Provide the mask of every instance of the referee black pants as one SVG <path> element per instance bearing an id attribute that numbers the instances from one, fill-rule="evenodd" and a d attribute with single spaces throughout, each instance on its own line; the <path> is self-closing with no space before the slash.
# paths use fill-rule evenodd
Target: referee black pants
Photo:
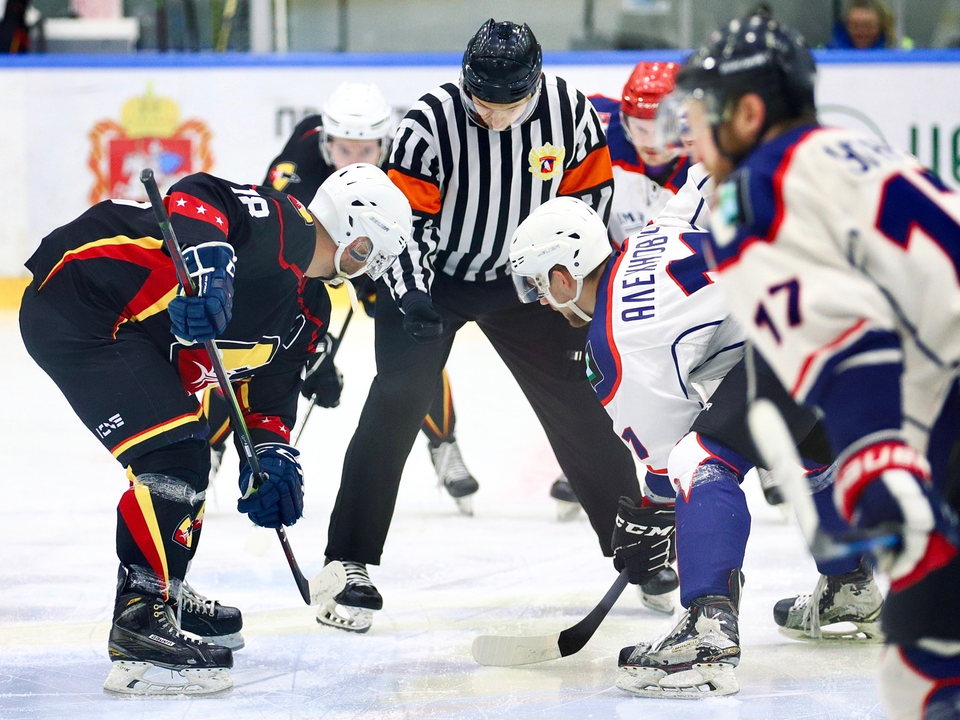
<path id="1" fill-rule="evenodd" d="M 509 278 L 490 282 L 463 282 L 439 274 L 432 287 L 433 304 L 445 321 L 444 333 L 437 343 L 419 344 L 402 329 L 402 314 L 386 287 L 378 283 L 377 313 L 375 318 L 377 374 L 372 383 L 357 428 L 345 456 L 341 484 L 328 531 L 327 558 L 378 564 L 393 514 L 403 467 L 433 398 L 457 330 L 470 320 L 476 322 L 512 373 L 540 421 L 560 465 L 590 519 L 604 555 L 612 556 L 611 539 L 620 495 L 641 502 L 635 466 L 628 450 L 612 430 L 612 423 L 587 380 L 582 358 L 587 328 L 572 328 L 560 314 L 540 304 L 521 305 Z M 499 388 L 490 388 L 490 401 L 496 404 Z"/>

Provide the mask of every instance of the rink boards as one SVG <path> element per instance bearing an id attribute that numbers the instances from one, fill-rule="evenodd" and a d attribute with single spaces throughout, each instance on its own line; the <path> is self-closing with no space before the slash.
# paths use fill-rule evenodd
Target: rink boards
<path id="1" fill-rule="evenodd" d="M 458 55 L 310 55 L 278 56 L 222 55 L 40 56 L 0 59 L 0 218 L 0 278 L 23 274 L 22 264 L 46 233 L 83 212 L 91 204 L 110 197 L 144 199 L 135 177 L 143 166 L 153 166 L 163 186 L 190 172 L 208 171 L 235 181 L 257 183 L 300 119 L 319 110 L 325 99 L 342 80 L 377 82 L 399 114 L 434 85 L 458 80 Z M 960 69 L 960 51 L 883 52 L 879 53 L 821 52 L 818 96 L 823 122 L 859 128 L 883 137 L 895 146 L 914 152 L 951 187 L 960 187 Z M 546 54 L 545 69 L 562 76 L 588 94 L 600 93 L 617 97 L 633 65 L 640 59 L 682 60 L 683 53 L 664 51 L 656 53 L 616 52 Z"/>

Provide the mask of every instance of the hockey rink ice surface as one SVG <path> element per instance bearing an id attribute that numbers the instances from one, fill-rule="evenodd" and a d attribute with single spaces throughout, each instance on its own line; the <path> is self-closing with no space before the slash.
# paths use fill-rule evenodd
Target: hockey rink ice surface
<path id="1" fill-rule="evenodd" d="M 812 589 L 818 576 L 796 526 L 766 505 L 754 476 L 745 483 L 754 522 L 744 569 L 746 581 L 740 619 L 742 651 L 738 695 L 697 701 L 639 699 L 615 687 L 619 648 L 666 633 L 676 620 L 643 608 L 633 587 L 629 586 L 589 644 L 571 657 L 518 668 L 485 668 L 472 661 L 470 645 L 478 634 L 547 634 L 577 623 L 600 599 L 617 576 L 582 513 L 574 522 L 558 523 L 548 490 L 559 470 L 543 434 L 517 386 L 474 325 L 460 332 L 449 363 L 462 455 L 480 484 L 473 518 L 458 515 L 453 501 L 437 487 L 424 439 L 419 437 L 407 465 L 382 565 L 370 568 L 373 581 L 385 598 L 369 633 L 362 636 L 317 625 L 314 610 L 302 604 L 277 540 L 237 513 L 236 457 L 231 450 L 208 495 L 202 544 L 188 580 L 199 592 L 243 609 L 246 647 L 235 655 L 232 692 L 208 699 L 120 699 L 103 694 L 102 684 L 110 668 L 106 650 L 117 566 L 114 543 L 117 500 L 127 484 L 122 470 L 82 426 L 56 388 L 24 352 L 14 312 L 0 312 L 0 440 L 4 462 L 0 508 L 0 720 L 44 718 L 196 720 L 402 718 L 596 720 L 883 718 L 875 680 L 880 647 L 800 643 L 779 635 L 771 615 L 775 600 Z M 309 577 L 321 569 L 328 517 L 338 488 L 341 463 L 374 370 L 372 320 L 355 317 L 337 359 L 346 381 L 341 408 L 315 411 L 300 443 L 306 490 L 305 517 L 288 533 L 302 568 Z M 258 532 L 269 535 L 266 555 L 249 551 Z"/>

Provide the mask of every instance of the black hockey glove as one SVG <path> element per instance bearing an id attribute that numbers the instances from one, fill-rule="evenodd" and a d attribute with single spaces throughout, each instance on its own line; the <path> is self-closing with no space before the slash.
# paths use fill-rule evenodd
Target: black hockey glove
<path id="1" fill-rule="evenodd" d="M 248 514 L 251 521 L 262 527 L 276 529 L 283 525 L 292 525 L 303 515 L 303 474 L 297 458 L 300 453 L 295 447 L 281 443 L 264 443 L 256 446 L 255 451 L 263 472 L 268 476 L 258 489 L 251 489 L 252 472 L 245 462 L 241 469 L 239 483 L 242 496 L 238 501 L 238 511 Z"/>
<path id="2" fill-rule="evenodd" d="M 179 296 L 169 302 L 168 311 L 171 321 L 171 332 L 186 344 L 213 340 L 224 332 L 232 316 L 235 268 L 236 258 L 232 247 L 228 243 L 212 242 L 186 248 L 183 253 L 185 264 L 190 275 L 195 281 L 197 293 L 193 297 Z"/>
<path id="3" fill-rule="evenodd" d="M 331 354 L 333 343 L 332 337 L 328 333 L 319 344 L 317 354 L 306 363 L 304 380 L 301 390 L 302 396 L 307 399 L 314 398 L 317 405 L 327 408 L 336 408 L 340 403 L 341 392 L 343 387 L 343 376 L 334 364 Z"/>
<path id="4" fill-rule="evenodd" d="M 672 547 L 675 541 L 675 511 L 665 506 L 637 507 L 628 497 L 621 497 L 612 540 L 612 548 L 614 552 L 614 565 L 618 572 L 627 568 L 629 583 L 641 585 L 655 577 L 660 570 L 667 566 L 672 555 Z"/>
<path id="5" fill-rule="evenodd" d="M 443 322 L 441 316 L 434 308 L 429 295 L 420 291 L 414 290 L 406 293 L 401 299 L 401 308 L 404 315 L 403 324 L 404 330 L 418 342 L 423 343 L 429 343 L 438 341 L 443 333 Z"/>

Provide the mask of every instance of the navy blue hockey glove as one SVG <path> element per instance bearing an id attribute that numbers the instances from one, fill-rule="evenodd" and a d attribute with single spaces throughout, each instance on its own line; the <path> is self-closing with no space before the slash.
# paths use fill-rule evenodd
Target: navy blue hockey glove
<path id="1" fill-rule="evenodd" d="M 629 583 L 641 585 L 651 580 L 670 562 L 675 535 L 675 511 L 669 506 L 637 507 L 628 497 L 621 497 L 612 540 L 612 548 L 614 552 L 614 565 L 618 572 L 627 569 Z"/>
<path id="2" fill-rule="evenodd" d="M 256 490 L 251 487 L 252 474 L 249 465 L 244 465 L 240 473 L 239 484 L 242 496 L 238 501 L 238 511 L 247 514 L 252 522 L 261 527 L 276 529 L 282 525 L 291 526 L 303 515 L 303 473 L 297 458 L 300 452 L 290 445 L 279 443 L 264 443 L 256 446 L 255 450 L 263 471 L 268 477 Z"/>
<path id="3" fill-rule="evenodd" d="M 235 268 L 236 258 L 232 247 L 228 243 L 214 242 L 187 248 L 183 253 L 187 270 L 196 283 L 197 293 L 194 297 L 178 296 L 169 303 L 168 312 L 172 322 L 171 332 L 180 340 L 188 344 L 213 340 L 224 332 L 232 316 Z"/>
<path id="4" fill-rule="evenodd" d="M 861 447 L 848 449 L 839 460 L 840 467 L 834 485 L 834 500 L 842 517 L 857 528 L 873 528 L 887 524 L 900 526 L 900 544 L 891 550 L 876 552 L 880 568 L 889 574 L 892 592 L 899 592 L 919 582 L 932 572 L 950 563 L 957 554 L 958 537 L 957 518 L 932 486 L 928 461 L 919 451 L 898 439 L 892 438 L 872 442 Z"/>
<path id="5" fill-rule="evenodd" d="M 317 405 L 327 408 L 333 408 L 339 406 L 343 383 L 343 376 L 334 364 L 331 354 L 333 343 L 332 337 L 328 333 L 318 345 L 318 353 L 306 363 L 304 380 L 301 390 L 302 396 L 307 399 L 313 398 Z"/>
<path id="6" fill-rule="evenodd" d="M 438 341 L 443 333 L 443 322 L 441 316 L 434 308 L 430 296 L 421 291 L 413 290 L 403 295 L 401 299 L 401 308 L 404 314 L 403 323 L 404 330 L 418 342 L 423 343 L 429 343 Z"/>

